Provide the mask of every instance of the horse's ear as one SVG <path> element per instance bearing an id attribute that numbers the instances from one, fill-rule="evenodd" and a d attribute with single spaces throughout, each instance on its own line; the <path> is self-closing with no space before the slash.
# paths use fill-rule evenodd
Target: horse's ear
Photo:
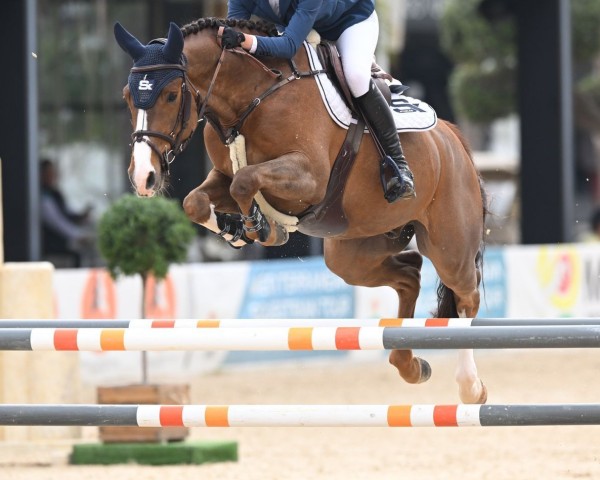
<path id="1" fill-rule="evenodd" d="M 133 58 L 134 62 L 140 59 L 145 53 L 145 46 L 131 34 L 117 21 L 114 26 L 114 32 L 115 38 L 120 47 Z"/>
<path id="2" fill-rule="evenodd" d="M 181 30 L 175 23 L 171 22 L 170 25 L 168 34 L 167 41 L 163 48 L 163 52 L 166 58 L 173 63 L 179 63 L 181 54 L 183 50 L 184 40 Z"/>

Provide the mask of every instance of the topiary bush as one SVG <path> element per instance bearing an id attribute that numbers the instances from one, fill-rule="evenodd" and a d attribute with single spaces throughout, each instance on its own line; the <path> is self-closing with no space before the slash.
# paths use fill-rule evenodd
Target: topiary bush
<path id="1" fill-rule="evenodd" d="M 170 264 L 185 261 L 187 249 L 196 232 L 185 214 L 175 201 L 161 197 L 143 198 L 132 195 L 125 195 L 111 206 L 101 218 L 98 227 L 99 251 L 106 261 L 108 270 L 114 279 L 121 275 L 140 274 L 145 281 L 150 273 L 159 280 L 165 278 Z"/>
<path id="2" fill-rule="evenodd" d="M 575 89 L 574 100 L 575 98 L 576 122 L 580 128 L 586 129 L 600 135 L 600 76 L 591 74 L 585 77 L 578 82 Z"/>
<path id="3" fill-rule="evenodd" d="M 441 47 L 455 64 L 479 64 L 492 58 L 499 64 L 509 62 L 514 65 L 516 54 L 516 28 L 512 19 L 503 19 L 492 24 L 479 14 L 478 9 L 481 0 L 448 0 L 445 5 L 440 26 L 440 39 Z"/>
<path id="4" fill-rule="evenodd" d="M 469 120 L 476 122 L 490 122 L 516 111 L 517 71 L 517 34 L 515 18 L 509 17 L 491 22 L 487 21 L 477 10 L 482 0 L 448 0 L 441 19 L 440 30 L 440 40 L 443 51 L 453 60 L 457 67 L 450 80 L 450 93 L 455 109 Z M 600 35 L 597 27 L 600 22 L 600 0 L 577 0 L 571 2 L 573 58 L 580 69 L 591 69 L 591 63 L 600 53 Z M 578 85 L 576 90 L 586 90 L 585 94 L 589 95 L 594 81 L 590 80 Z"/>
<path id="5" fill-rule="evenodd" d="M 515 85 L 516 81 L 514 69 L 504 67 L 490 70 L 485 70 L 471 64 L 465 64 L 457 67 L 450 80 L 450 88 L 457 113 L 475 123 L 489 123 L 495 120 L 509 115 L 515 111 L 517 102 Z"/>

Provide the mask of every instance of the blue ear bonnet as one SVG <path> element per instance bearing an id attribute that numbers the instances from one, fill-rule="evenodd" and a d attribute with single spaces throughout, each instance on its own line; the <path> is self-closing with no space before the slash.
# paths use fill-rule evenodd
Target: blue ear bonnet
<path id="1" fill-rule="evenodd" d="M 120 47 L 134 59 L 134 67 L 146 67 L 163 65 L 186 65 L 186 60 L 183 53 L 184 37 L 179 27 L 174 22 L 170 25 L 167 39 L 154 40 L 145 46 L 117 22 L 114 27 L 115 38 Z M 128 83 L 135 108 L 148 109 L 154 105 L 162 89 L 175 78 L 184 77 L 184 71 L 176 68 L 165 68 L 144 72 L 131 72 L 128 79 Z"/>
<path id="2" fill-rule="evenodd" d="M 146 110 L 152 107 L 156 101 L 163 88 L 174 79 L 184 76 L 184 71 L 177 69 L 164 69 L 145 72 L 131 73 L 128 78 L 129 89 L 132 96 L 134 107 Z M 142 67 L 155 65 L 168 64 L 172 63 L 164 54 L 162 43 L 152 43 L 145 47 L 145 53 L 141 58 L 134 62 L 134 67 Z"/>

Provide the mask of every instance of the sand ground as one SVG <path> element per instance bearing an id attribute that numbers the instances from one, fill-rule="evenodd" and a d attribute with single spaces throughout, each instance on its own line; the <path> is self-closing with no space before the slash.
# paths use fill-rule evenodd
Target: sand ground
<path id="1" fill-rule="evenodd" d="M 543 427 L 438 428 L 268 428 L 193 429 L 192 439 L 230 439 L 239 441 L 240 462 L 194 466 L 152 467 L 137 466 L 83 467 L 66 465 L 67 445 L 46 446 L 0 445 L 0 480 L 81 480 L 110 478 L 115 480 L 236 479 L 250 480 L 309 479 L 402 479 L 413 480 L 458 479 L 463 480 L 600 479 L 600 426 L 568 427 Z M 432 365 L 433 375 L 429 382 L 415 386 L 403 383 L 393 368 L 382 360 L 358 364 L 306 365 L 218 372 L 193 379 L 192 402 L 202 404 L 271 403 L 308 404 L 452 404 L 459 400 L 454 380 L 456 352 L 437 352 L 425 356 Z M 476 355 L 480 375 L 489 388 L 489 403 L 503 404 L 532 403 L 600 403 L 600 352 L 596 350 L 544 350 L 478 351 Z M 84 437 L 94 438 L 96 428 L 86 427 Z"/>

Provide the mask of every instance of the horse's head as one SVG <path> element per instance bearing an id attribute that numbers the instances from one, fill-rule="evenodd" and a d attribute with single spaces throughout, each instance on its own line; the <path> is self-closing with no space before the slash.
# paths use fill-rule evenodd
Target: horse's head
<path id="1" fill-rule="evenodd" d="M 178 153 L 183 149 L 194 132 L 198 119 L 198 97 L 188 78 L 186 60 L 183 54 L 184 39 L 179 27 L 171 22 L 167 39 L 153 40 L 147 46 L 141 43 L 117 22 L 114 29 L 116 40 L 122 49 L 132 57 L 134 63 L 124 90 L 124 97 L 130 110 L 134 131 L 132 135 L 133 145 L 128 174 L 138 195 L 152 196 L 164 186 L 169 170 L 169 165 Z"/>

